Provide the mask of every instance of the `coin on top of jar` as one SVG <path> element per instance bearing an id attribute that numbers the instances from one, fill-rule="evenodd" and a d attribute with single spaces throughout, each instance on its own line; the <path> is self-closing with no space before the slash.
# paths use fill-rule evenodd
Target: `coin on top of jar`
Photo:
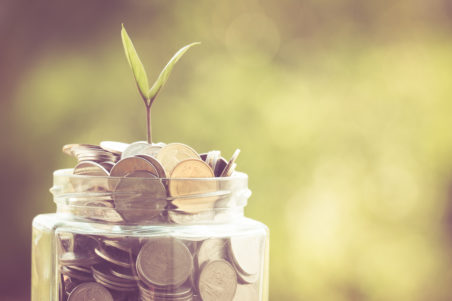
<path id="1" fill-rule="evenodd" d="M 174 167 L 180 162 L 184 160 L 191 159 L 200 159 L 198 153 L 192 148 L 187 145 L 180 143 L 170 143 L 165 146 L 157 153 L 156 158 L 162 164 L 165 169 L 167 175 L 170 175 Z"/>
<path id="2" fill-rule="evenodd" d="M 189 213 L 198 213 L 202 211 L 211 209 L 217 199 L 217 196 L 211 194 L 217 190 L 217 181 L 208 179 L 204 180 L 202 178 L 213 178 L 214 174 L 209 165 L 203 161 L 198 159 L 188 159 L 178 163 L 174 168 L 171 174 L 168 186 L 170 196 L 173 196 L 172 204 L 182 211 Z"/>

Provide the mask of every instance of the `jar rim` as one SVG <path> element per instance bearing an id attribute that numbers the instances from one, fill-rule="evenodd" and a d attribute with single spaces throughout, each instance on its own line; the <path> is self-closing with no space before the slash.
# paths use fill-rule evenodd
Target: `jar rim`
<path id="1" fill-rule="evenodd" d="M 54 197 L 54 201 L 57 205 L 57 212 L 64 212 L 90 219 L 104 219 L 108 222 L 118 223 L 122 221 L 128 223 L 146 223 L 151 221 L 153 217 L 168 216 L 178 214 L 184 215 L 184 221 L 191 221 L 190 216 L 198 215 L 210 218 L 218 213 L 230 213 L 243 215 L 243 209 L 246 205 L 251 192 L 248 188 L 248 177 L 245 173 L 235 172 L 232 176 L 217 178 L 158 178 L 73 175 L 73 169 L 61 169 L 54 172 L 54 184 L 50 191 Z M 182 215 L 176 218 L 182 219 Z"/>

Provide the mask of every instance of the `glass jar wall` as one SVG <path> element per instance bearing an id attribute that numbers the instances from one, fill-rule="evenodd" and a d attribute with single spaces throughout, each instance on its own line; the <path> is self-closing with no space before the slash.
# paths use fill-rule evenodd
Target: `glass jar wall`
<path id="1" fill-rule="evenodd" d="M 76 301 L 87 300 L 150 300 L 255 301 L 268 300 L 268 228 L 261 223 L 245 217 L 243 212 L 250 194 L 247 176 L 242 173 L 236 173 L 231 177 L 224 178 L 182 179 L 124 178 L 84 176 L 72 175 L 72 169 L 55 171 L 52 191 L 57 208 L 57 213 L 36 216 L 33 222 L 32 255 L 32 301 L 60 300 Z"/>

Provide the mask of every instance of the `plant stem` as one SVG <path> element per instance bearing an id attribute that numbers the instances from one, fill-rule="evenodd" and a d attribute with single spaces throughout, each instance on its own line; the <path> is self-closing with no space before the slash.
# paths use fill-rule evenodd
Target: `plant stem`
<path id="1" fill-rule="evenodd" d="M 152 144 L 151 124 L 151 105 L 146 105 L 147 121 L 147 142 L 150 144 Z"/>

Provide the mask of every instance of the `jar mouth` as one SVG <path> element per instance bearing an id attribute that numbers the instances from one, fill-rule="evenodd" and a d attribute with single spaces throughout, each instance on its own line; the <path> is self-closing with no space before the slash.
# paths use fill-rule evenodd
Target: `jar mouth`
<path id="1" fill-rule="evenodd" d="M 128 224 L 141 224 L 169 222 L 182 223 L 191 223 L 208 222 L 218 220 L 218 216 L 232 216 L 243 215 L 243 209 L 246 205 L 251 192 L 248 188 L 248 175 L 236 171 L 231 177 L 201 178 L 161 178 L 97 176 L 73 175 L 73 169 L 63 169 L 54 171 L 54 185 L 50 190 L 54 197 L 54 201 L 57 205 L 57 211 L 71 214 L 78 217 L 111 223 Z"/>

